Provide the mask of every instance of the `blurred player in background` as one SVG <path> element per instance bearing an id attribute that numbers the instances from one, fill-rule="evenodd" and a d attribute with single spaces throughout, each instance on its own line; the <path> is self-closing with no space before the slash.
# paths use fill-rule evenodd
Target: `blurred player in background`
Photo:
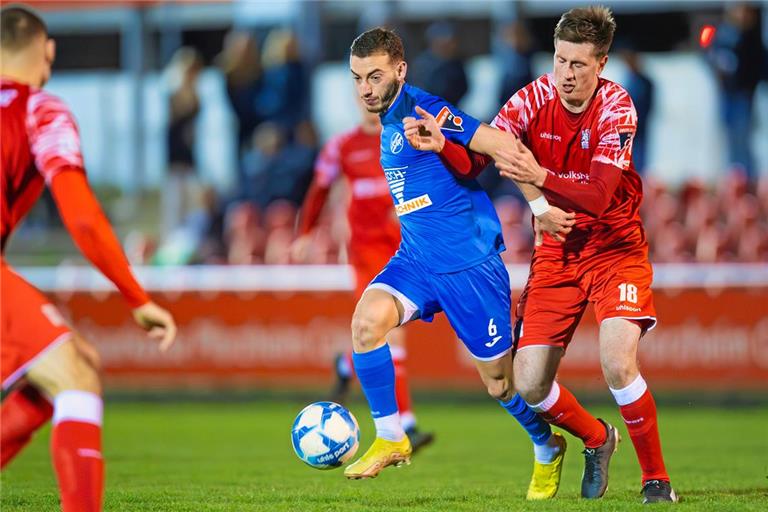
<path id="1" fill-rule="evenodd" d="M 65 225 L 83 254 L 116 285 L 133 311 L 133 317 L 139 325 L 160 341 L 160 350 L 166 351 L 175 339 L 176 327 L 170 314 L 152 302 L 132 274 L 121 247 L 86 180 L 76 123 L 63 101 L 40 89 L 48 81 L 56 47 L 40 17 L 21 6 L 9 6 L 1 11 L 0 54 L 2 132 L 0 136 L 2 159 L 2 252 L 13 230 L 35 203 L 46 184 L 51 191 Z M 29 441 L 34 432 L 52 418 L 51 451 L 54 469 L 58 479 L 62 509 L 67 512 L 89 512 L 101 510 L 104 466 L 101 445 L 102 404 L 98 354 L 95 349 L 66 323 L 56 308 L 37 290 L 12 270 L 3 257 L 1 264 L 2 312 L 2 341 L 1 372 L 3 400 L 0 409 L 0 441 L 3 467 L 10 462 Z"/>
<path id="2" fill-rule="evenodd" d="M 314 178 L 302 207 L 298 225 L 299 236 L 292 246 L 293 261 L 305 262 L 312 245 L 312 232 L 327 201 L 332 185 L 343 176 L 346 180 L 349 191 L 348 222 L 350 233 L 348 244 L 349 261 L 354 270 L 355 297 L 359 299 L 372 279 L 380 272 L 395 253 L 400 243 L 400 225 L 392 205 L 388 185 L 380 165 L 380 140 L 381 124 L 377 114 L 368 112 L 361 108 L 364 118 L 359 126 L 329 140 L 321 152 L 315 166 Z M 411 399 L 405 362 L 406 352 L 404 328 L 396 328 L 388 336 L 395 368 L 395 390 L 401 423 L 415 451 L 433 441 L 433 434 L 419 431 L 411 405 Z M 331 399 L 340 403 L 346 399 L 353 371 L 352 359 L 351 353 L 341 355 L 335 360 L 336 384 Z"/>
<path id="3" fill-rule="evenodd" d="M 652 269 L 648 259 L 648 245 L 639 215 L 643 186 L 631 160 L 632 140 L 637 128 L 637 116 L 630 97 L 619 84 L 600 78 L 615 31 L 614 17 L 606 7 L 592 7 L 565 12 L 555 30 L 554 72 L 540 77 L 513 95 L 492 123 L 498 130 L 486 126 L 480 128 L 468 147 L 494 157 L 502 175 L 526 187 L 534 186 L 544 192 L 543 209 L 552 204 L 576 212 L 576 224 L 563 244 L 542 234 L 537 220 L 535 226 L 537 240 L 528 281 L 517 306 L 517 351 L 514 361 L 515 385 L 528 404 L 551 422 L 585 441 L 585 468 L 581 490 L 583 498 L 601 498 L 608 484 L 608 466 L 619 440 L 616 428 L 590 415 L 564 386 L 554 381 L 559 364 L 588 303 L 593 302 L 598 322 L 601 363 L 606 381 L 619 406 L 641 465 L 643 502 L 678 501 L 665 468 L 658 431 L 655 402 L 638 368 L 637 353 L 640 337 L 657 324 L 651 289 Z M 442 144 L 439 123 L 428 113 L 422 112 L 421 119 L 407 123 L 406 133 L 422 149 L 439 150 Z M 478 172 L 489 160 L 471 156 L 477 163 L 470 172 Z"/>
<path id="4" fill-rule="evenodd" d="M 500 256 L 504 248 L 500 224 L 489 198 L 475 180 L 459 180 L 446 166 L 452 166 L 450 148 L 437 155 L 412 149 L 404 138 L 403 119 L 413 115 L 418 105 L 442 119 L 448 142 L 444 145 L 466 155 L 466 151 L 449 140 L 467 144 L 480 124 L 443 100 L 404 83 L 407 69 L 402 42 L 394 32 L 379 28 L 367 31 L 356 38 L 351 47 L 350 66 L 358 93 L 368 111 L 378 113 L 382 122 L 381 145 L 381 164 L 401 222 L 402 243 L 396 254 L 366 289 L 357 305 L 352 322 L 354 366 L 370 407 L 376 428 L 376 440 L 363 456 L 344 470 L 348 478 L 373 478 L 386 466 L 408 463 L 412 448 L 401 426 L 394 391 L 394 369 L 387 337 L 391 330 L 414 319 L 431 320 L 435 314 L 444 311 L 453 328 L 474 358 L 479 373 L 489 392 L 526 430 L 533 441 L 537 464 L 561 460 L 565 448 L 561 436 L 552 434 L 550 427 L 513 391 L 512 373 L 509 277 Z M 544 219 L 557 230 L 567 231 L 570 216 L 553 207 Z M 534 473 L 534 481 L 544 476 L 551 481 L 549 498 L 557 491 L 561 466 L 556 463 L 556 471 Z"/>

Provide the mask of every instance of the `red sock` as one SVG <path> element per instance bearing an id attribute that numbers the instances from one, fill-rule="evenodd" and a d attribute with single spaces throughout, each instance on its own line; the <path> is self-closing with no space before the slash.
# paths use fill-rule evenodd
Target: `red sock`
<path id="1" fill-rule="evenodd" d="M 546 421 L 563 429 L 583 440 L 585 447 L 590 448 L 596 448 L 604 444 L 607 438 L 606 427 L 582 407 L 576 399 L 565 387 L 554 382 L 548 397 L 540 404 L 531 406 L 535 411 L 539 412 Z"/>
<path id="2" fill-rule="evenodd" d="M 51 438 L 51 449 L 53 461 L 59 484 L 63 512 L 100 512 L 101 508 L 104 464 L 101 449 L 101 400 L 96 394 L 80 391 L 64 391 L 55 398 L 54 426 Z"/>
<path id="3" fill-rule="evenodd" d="M 53 406 L 39 392 L 29 385 L 25 385 L 9 394 L 3 401 L 0 407 L 0 468 L 4 468 L 21 450 L 31 439 L 34 432 L 49 420 L 53 412 Z"/>
<path id="4" fill-rule="evenodd" d="M 390 348 L 395 369 L 395 391 L 398 408 L 404 428 L 408 429 L 413 427 L 415 423 L 415 419 L 413 415 L 410 391 L 409 387 L 407 371 L 405 365 L 406 355 L 405 350 L 399 347 L 390 346 Z"/>
<path id="5" fill-rule="evenodd" d="M 630 404 L 620 405 L 620 411 L 634 446 L 642 471 L 642 481 L 657 480 L 670 480 L 665 468 L 658 429 L 657 420 L 657 412 L 655 402 L 649 390 L 647 388 L 640 398 Z"/>

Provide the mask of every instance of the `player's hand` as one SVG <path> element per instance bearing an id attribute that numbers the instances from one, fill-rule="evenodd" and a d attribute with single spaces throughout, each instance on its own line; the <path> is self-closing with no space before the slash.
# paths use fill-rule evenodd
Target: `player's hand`
<path id="1" fill-rule="evenodd" d="M 159 347 L 161 352 L 165 352 L 174 342 L 177 332 L 177 327 L 173 318 L 170 313 L 153 302 L 149 302 L 133 310 L 133 316 L 138 325 L 148 332 L 149 337 L 159 340 Z"/>
<path id="2" fill-rule="evenodd" d="M 501 176 L 515 181 L 519 183 L 528 183 L 538 187 L 542 187 L 546 178 L 547 171 L 539 165 L 531 151 L 518 139 L 515 139 L 512 147 L 500 149 L 495 152 L 493 156 L 498 170 Z"/>
<path id="3" fill-rule="evenodd" d="M 311 244 L 311 235 L 306 234 L 298 237 L 290 246 L 290 253 L 291 261 L 295 263 L 304 263 L 307 261 Z"/>
<path id="4" fill-rule="evenodd" d="M 575 223 L 575 213 L 570 212 L 566 212 L 552 205 L 547 212 L 534 218 L 534 223 L 535 245 L 540 246 L 543 241 L 543 234 L 547 233 L 555 240 L 561 243 L 565 241 L 565 236 L 572 231 L 572 228 Z"/>
<path id="5" fill-rule="evenodd" d="M 415 149 L 425 151 L 441 152 L 445 144 L 445 138 L 434 116 L 417 105 L 415 109 L 420 118 L 411 117 L 411 116 L 403 118 L 403 123 L 405 136 L 411 146 Z"/>

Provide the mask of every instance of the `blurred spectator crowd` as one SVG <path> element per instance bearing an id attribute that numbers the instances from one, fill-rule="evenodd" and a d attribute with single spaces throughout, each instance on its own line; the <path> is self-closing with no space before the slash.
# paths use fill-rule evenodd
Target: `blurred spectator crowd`
<path id="1" fill-rule="evenodd" d="M 762 176 L 753 191 L 744 173 L 733 172 L 723 177 L 713 188 L 706 187 L 701 183 L 693 181 L 687 183 L 674 193 L 659 183 L 647 183 L 641 212 L 650 244 L 652 262 L 768 262 L 768 177 Z"/>
<path id="2" fill-rule="evenodd" d="M 260 41 L 253 33 L 234 31 L 226 36 L 222 51 L 214 63 L 223 76 L 227 97 L 237 123 L 236 152 L 238 159 L 234 193 L 224 198 L 198 180 L 194 152 L 196 120 L 201 105 L 195 87 L 204 62 L 193 48 L 180 48 L 166 69 L 169 98 L 168 152 L 169 170 L 168 189 L 163 192 L 161 243 L 134 232 L 126 242 L 133 262 L 163 264 L 289 264 L 297 214 L 312 178 L 314 162 L 320 146 L 309 115 L 311 74 L 303 60 L 296 34 L 285 28 L 276 28 Z M 650 244 L 652 262 L 685 262 L 768 261 L 768 177 L 757 178 L 752 165 L 751 150 L 748 146 L 754 90 L 761 77 L 754 63 L 766 58 L 759 34 L 755 36 L 757 10 L 746 4 L 732 4 L 726 11 L 716 37 L 706 54 L 721 85 L 723 121 L 728 134 L 730 167 L 714 188 L 692 181 L 674 190 L 647 178 L 642 212 Z M 424 33 L 425 50 L 413 59 L 408 81 L 458 104 L 465 95 L 469 85 L 455 25 L 445 20 L 431 24 Z M 533 243 L 529 212 L 512 183 L 498 178 L 496 173 L 488 170 L 480 180 L 495 202 L 508 248 L 503 257 L 508 263 L 528 263 Z M 500 103 L 533 79 L 532 56 L 535 49 L 524 19 L 500 25 L 492 47 L 501 72 Z M 615 49 L 626 65 L 625 85 L 634 99 L 640 120 L 634 151 L 635 168 L 643 175 L 646 168 L 646 129 L 653 107 L 654 83 L 644 72 L 642 62 L 627 41 L 618 40 Z M 346 263 L 346 206 L 341 191 L 338 200 L 330 202 L 316 230 L 307 264 Z"/>
<path id="3" fill-rule="evenodd" d="M 311 68 L 302 54 L 297 35 L 288 28 L 276 28 L 261 36 L 247 31 L 233 31 L 226 36 L 221 53 L 209 63 L 192 47 L 180 47 L 163 71 L 168 94 L 166 142 L 168 171 L 160 202 L 160 222 L 155 236 L 133 231 L 126 239 L 126 248 L 134 264 L 289 264 L 297 214 L 310 184 L 320 144 L 310 117 Z M 653 262 L 687 262 L 768 261 L 768 174 L 761 177 L 754 167 L 752 138 L 755 89 L 767 73 L 766 52 L 760 37 L 759 10 L 750 4 L 729 4 L 705 55 L 719 83 L 722 120 L 728 148 L 728 164 L 719 183 L 705 185 L 694 181 L 672 189 L 645 176 L 648 149 L 647 128 L 654 106 L 654 85 L 628 40 L 617 40 L 614 51 L 627 65 L 624 83 L 638 110 L 639 123 L 632 154 L 638 172 L 645 177 L 645 197 L 642 209 Z M 218 69 L 236 125 L 234 191 L 223 196 L 201 179 L 195 150 L 199 138 L 206 136 L 198 116 L 204 103 L 198 92 L 198 79 L 207 63 Z M 455 24 L 438 20 L 423 32 L 425 49 L 411 60 L 408 81 L 458 104 L 468 92 L 468 81 Z M 504 103 L 511 94 L 533 80 L 532 61 L 536 46 L 525 20 L 517 19 L 498 25 L 491 47 L 500 72 L 499 102 Z M 512 184 L 490 169 L 479 179 L 494 201 L 502 224 L 507 247 L 504 258 L 509 263 L 528 263 L 533 243 L 529 211 Z M 341 189 L 336 200 L 329 201 L 314 237 L 307 264 L 346 263 L 346 200 Z"/>
<path id="4" fill-rule="evenodd" d="M 768 262 L 768 177 L 760 179 L 753 191 L 742 173 L 733 173 L 726 176 L 713 188 L 693 181 L 673 190 L 658 182 L 646 180 L 644 200 L 641 211 L 650 245 L 652 262 Z M 209 193 L 204 205 L 184 228 L 158 248 L 145 237 L 136 235 L 130 236 L 126 248 L 134 263 L 249 264 L 291 264 L 290 246 L 295 237 L 294 228 L 298 211 L 297 205 L 286 200 L 274 201 L 264 208 L 247 201 L 232 202 L 223 211 L 217 207 L 214 194 Z M 514 195 L 499 195 L 494 201 L 502 226 L 507 249 L 502 258 L 509 263 L 529 263 L 533 245 L 529 208 Z M 314 264 L 346 263 L 346 206 L 343 200 L 329 201 L 313 236 L 313 242 L 307 263 Z M 335 190 L 338 195 L 344 194 L 344 190 Z"/>
<path id="5" fill-rule="evenodd" d="M 228 101 L 237 124 L 235 153 L 237 157 L 235 191 L 230 197 L 219 199 L 225 203 L 246 201 L 258 210 L 265 210 L 273 201 L 284 200 L 294 205 L 300 204 L 311 180 L 314 161 L 318 152 L 318 140 L 309 115 L 309 76 L 300 56 L 297 37 L 290 29 L 277 28 L 267 34 L 260 48 L 257 38 L 252 33 L 235 31 L 227 35 L 222 52 L 214 61 L 223 76 Z M 167 138 L 168 176 L 162 199 L 162 231 L 165 236 L 175 236 L 177 231 L 188 231 L 188 224 L 197 222 L 198 210 L 209 207 L 209 191 L 203 190 L 194 151 L 197 138 L 206 135 L 198 132 L 200 105 L 197 84 L 202 65 L 202 57 L 191 46 L 178 49 L 165 70 L 169 101 Z"/>

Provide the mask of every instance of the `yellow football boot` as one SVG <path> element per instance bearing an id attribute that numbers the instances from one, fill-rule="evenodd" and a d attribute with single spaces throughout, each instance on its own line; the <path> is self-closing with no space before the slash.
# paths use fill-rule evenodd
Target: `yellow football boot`
<path id="1" fill-rule="evenodd" d="M 371 446 L 362 457 L 345 468 L 344 475 L 349 479 L 356 479 L 373 478 L 377 476 L 381 470 L 388 466 L 392 465 L 399 466 L 405 464 L 410 464 L 410 458 L 412 451 L 411 444 L 408 437 L 404 436 L 402 440 L 398 441 L 390 441 L 377 437 Z"/>
<path id="2" fill-rule="evenodd" d="M 553 498 L 556 494 L 559 488 L 561 477 L 563 461 L 567 446 L 565 438 L 560 433 L 554 433 L 555 440 L 560 447 L 560 451 L 553 461 L 549 463 L 541 463 L 534 460 L 534 469 L 531 481 L 528 489 L 526 498 L 529 500 L 543 500 Z"/>

